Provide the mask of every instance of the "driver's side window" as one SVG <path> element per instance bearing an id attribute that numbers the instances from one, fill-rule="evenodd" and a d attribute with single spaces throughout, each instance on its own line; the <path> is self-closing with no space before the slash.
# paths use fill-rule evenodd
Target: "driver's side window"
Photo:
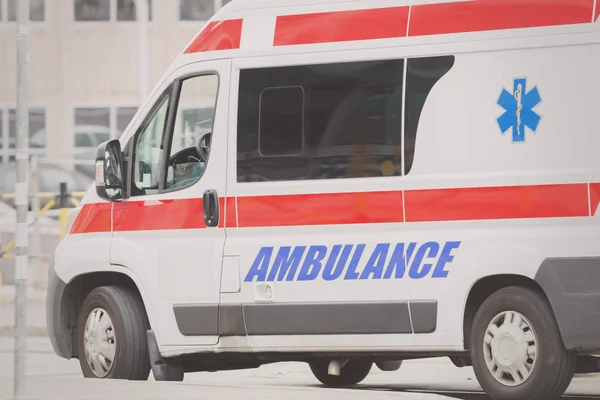
<path id="1" fill-rule="evenodd" d="M 166 129 L 171 97 L 171 90 L 168 90 L 158 101 L 150 118 L 142 127 L 141 131 L 136 135 L 134 143 L 134 148 L 131 192 L 132 196 L 148 194 L 159 190 L 159 185 L 161 162 L 161 157 L 163 152 Z"/>
<path id="2" fill-rule="evenodd" d="M 210 151 L 210 141 L 212 133 L 219 83 L 219 79 L 216 74 L 189 77 L 176 81 L 172 87 L 163 94 L 154 107 L 150 115 L 134 138 L 133 161 L 131 169 L 131 197 L 174 190 L 193 184 L 202 176 L 206 168 Z"/>
<path id="3" fill-rule="evenodd" d="M 181 81 L 171 144 L 169 154 L 166 177 L 165 190 L 172 190 L 192 184 L 202 176 L 207 166 L 210 148 L 210 142 L 213 126 L 219 82 L 218 76 L 213 74 L 191 77 Z"/>

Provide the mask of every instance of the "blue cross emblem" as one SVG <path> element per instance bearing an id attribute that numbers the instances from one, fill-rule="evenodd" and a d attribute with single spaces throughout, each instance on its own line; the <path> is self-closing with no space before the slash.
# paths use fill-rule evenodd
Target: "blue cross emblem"
<path id="1" fill-rule="evenodd" d="M 542 101 L 537 86 L 526 93 L 527 85 L 527 78 L 521 78 L 519 79 L 514 79 L 514 85 L 512 93 L 504 89 L 496 103 L 506 111 L 496 120 L 503 135 L 512 127 L 512 142 L 525 142 L 525 128 L 528 128 L 535 133 L 542 117 L 533 109 Z"/>

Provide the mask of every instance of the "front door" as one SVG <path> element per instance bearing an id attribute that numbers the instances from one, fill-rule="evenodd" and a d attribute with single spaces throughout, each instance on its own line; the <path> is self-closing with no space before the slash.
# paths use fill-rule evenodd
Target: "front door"
<path id="1" fill-rule="evenodd" d="M 225 174 L 226 164 L 227 120 L 230 60 L 221 60 L 190 64 L 178 70 L 157 94 L 152 107 L 125 145 L 128 175 L 128 199 L 115 204 L 113 222 L 113 243 L 111 249 L 111 263 L 131 269 L 143 291 L 152 327 L 160 345 L 212 345 L 218 342 L 218 309 L 222 258 L 225 239 L 224 210 L 219 198 L 225 196 L 226 186 Z"/>

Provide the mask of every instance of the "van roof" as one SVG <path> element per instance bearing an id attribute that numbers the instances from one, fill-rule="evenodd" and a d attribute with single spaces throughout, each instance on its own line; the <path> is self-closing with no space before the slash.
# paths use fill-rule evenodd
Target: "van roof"
<path id="1" fill-rule="evenodd" d="M 404 44 L 413 43 L 448 43 L 461 40 L 481 42 L 482 38 L 490 39 L 542 36 L 552 33 L 584 33 L 597 32 L 600 27 L 598 20 L 600 13 L 595 7 L 596 1 L 588 0 L 529 0 L 518 6 L 518 13 L 514 3 L 503 0 L 232 0 L 218 11 L 189 42 L 172 64 L 173 69 L 191 62 L 211 59 L 300 53 L 308 50 L 303 45 L 310 44 L 310 51 L 329 51 L 333 43 L 343 45 L 345 49 L 384 46 L 388 46 L 392 43 Z"/>
<path id="2" fill-rule="evenodd" d="M 386 39 L 422 38 L 426 36 L 443 36 L 465 33 L 494 32 L 502 36 L 511 31 L 527 30 L 527 36 L 545 34 L 539 28 L 556 28 L 561 26 L 590 31 L 597 30 L 599 13 L 595 5 L 597 1 L 585 0 L 559 0 L 552 2 L 545 0 L 530 0 L 518 6 L 504 0 L 282 0 L 233 0 L 217 11 L 188 45 L 183 54 L 219 50 L 242 50 L 246 48 L 270 50 L 278 46 Z M 273 39 L 273 33 L 282 40 Z M 526 28 L 536 28 L 535 32 Z"/>
<path id="3" fill-rule="evenodd" d="M 303 6 L 308 5 L 330 4 L 339 3 L 348 3 L 348 0 L 232 0 L 218 11 L 215 15 L 216 19 L 221 19 L 228 14 L 238 11 L 247 10 L 266 9 Z M 403 3 L 410 4 L 410 0 L 401 0 L 399 1 L 392 1 L 393 5 L 397 5 Z M 354 2 L 366 3 L 369 0 L 355 0 Z"/>

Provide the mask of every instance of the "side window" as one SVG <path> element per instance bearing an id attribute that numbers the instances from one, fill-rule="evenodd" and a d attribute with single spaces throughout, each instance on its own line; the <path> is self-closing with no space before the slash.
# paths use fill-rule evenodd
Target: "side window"
<path id="1" fill-rule="evenodd" d="M 296 156 L 301 154 L 303 146 L 304 130 L 303 124 L 304 118 L 304 91 L 302 87 L 291 87 L 287 88 L 270 88 L 266 89 L 262 92 L 260 98 L 259 133 L 259 152 L 263 157 L 289 155 L 290 156 Z M 283 129 L 287 133 L 284 135 L 280 134 Z"/>
<path id="2" fill-rule="evenodd" d="M 243 70 L 240 77 L 238 136 L 238 182 L 356 178 L 364 177 L 396 176 L 402 173 L 402 104 L 404 60 L 390 60 Z"/>
<path id="3" fill-rule="evenodd" d="M 450 71 L 454 63 L 454 55 L 422 58 L 382 60 L 271 68 L 248 69 L 240 71 L 240 88 L 238 110 L 237 145 L 237 182 L 309 180 L 399 176 L 408 174 L 413 166 L 419 120 L 427 99 L 437 82 Z"/>
<path id="4" fill-rule="evenodd" d="M 209 159 L 211 139 L 219 82 L 218 75 L 203 75 L 185 79 L 181 83 L 174 124 L 174 129 L 170 146 L 166 177 L 165 190 L 174 190 L 192 184 L 202 176 L 206 168 Z"/>
<path id="5" fill-rule="evenodd" d="M 170 96 L 171 90 L 168 90 L 158 102 L 148 120 L 143 124 L 141 129 L 135 137 L 133 153 L 133 160 L 131 192 L 132 196 L 148 194 L 151 191 L 158 191 L 160 178 L 161 157 L 164 148 L 163 143 L 170 102 Z"/>

